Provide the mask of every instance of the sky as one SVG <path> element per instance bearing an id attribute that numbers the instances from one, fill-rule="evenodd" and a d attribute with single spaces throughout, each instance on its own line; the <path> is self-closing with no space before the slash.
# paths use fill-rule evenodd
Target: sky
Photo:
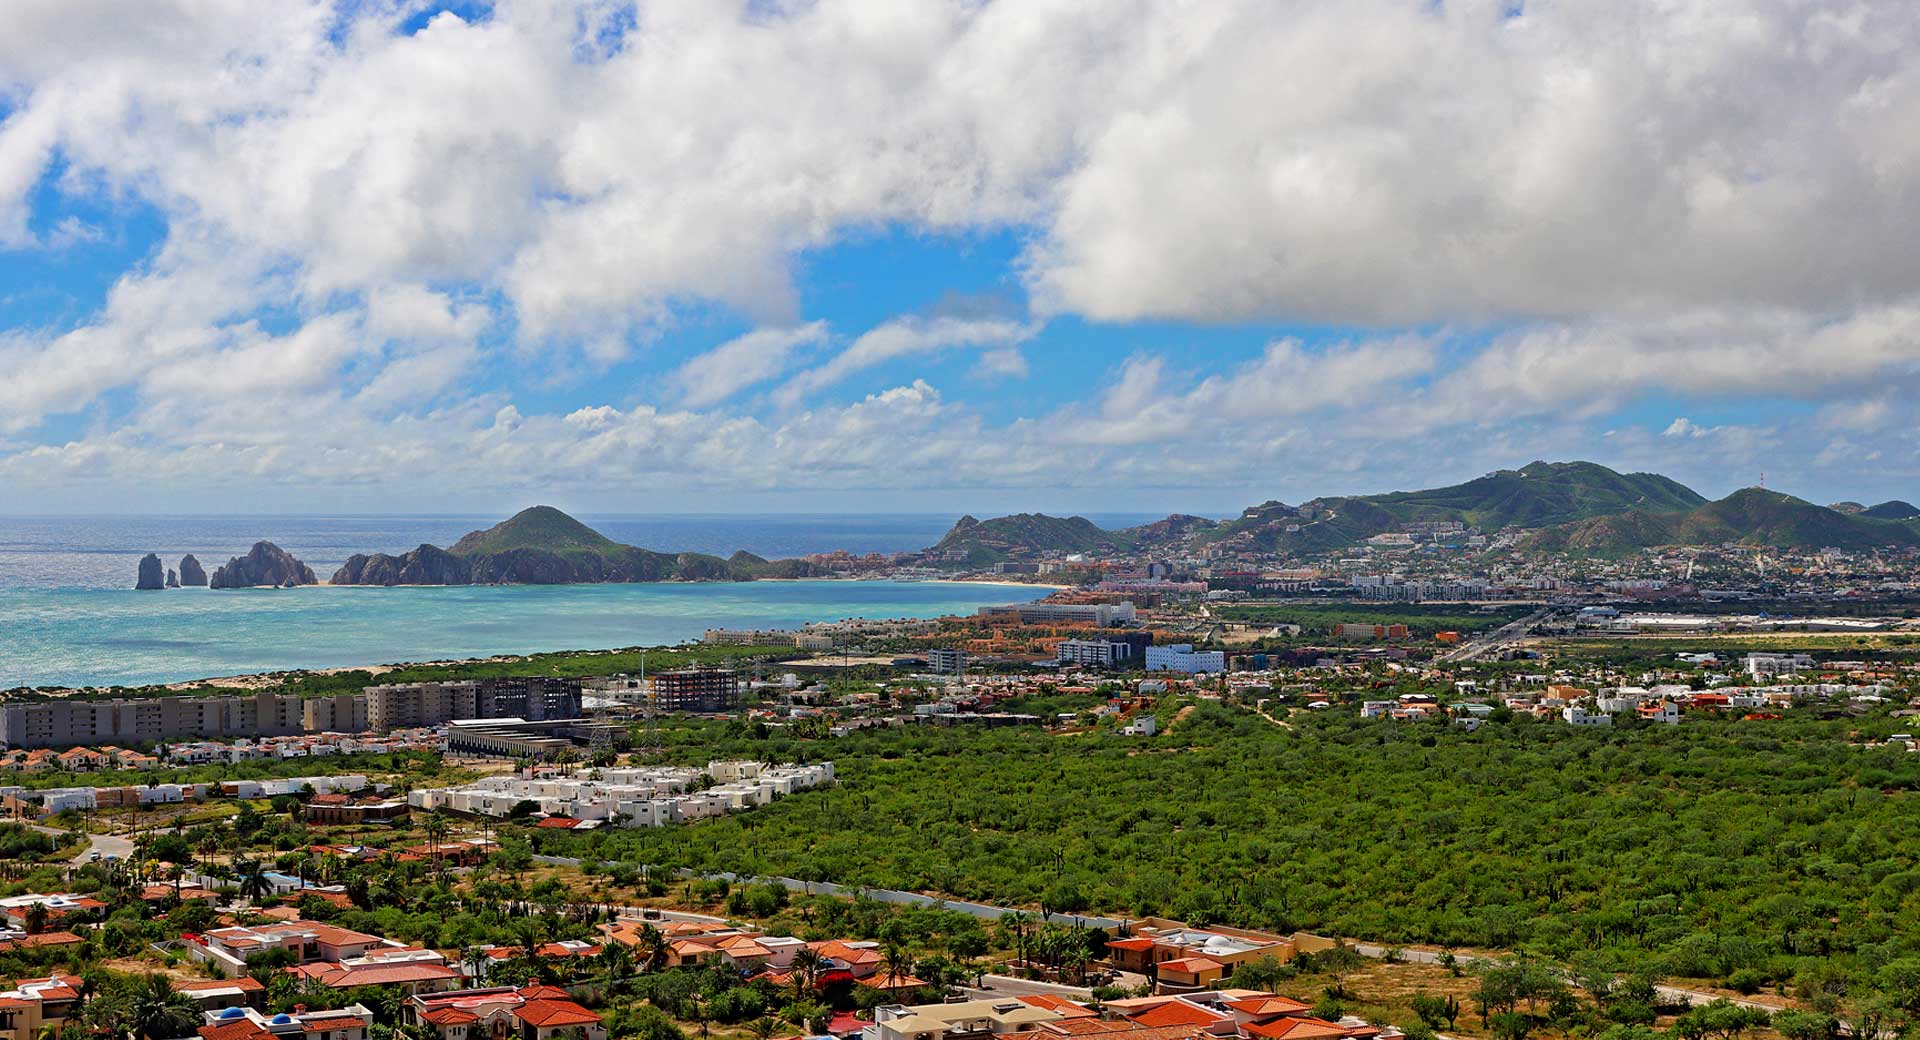
<path id="1" fill-rule="evenodd" d="M 1663 0 L 1653 3 L 1390 0 L 503 0 L 9 0 L 0 7 L 0 513 L 488 512 L 543 502 L 596 512 L 1234 511 L 1253 502 L 1441 485 L 1546 458 L 1666 473 L 1714 497 L 1757 482 L 1818 501 L 1920 498 L 1920 4 L 1905 0 Z"/>

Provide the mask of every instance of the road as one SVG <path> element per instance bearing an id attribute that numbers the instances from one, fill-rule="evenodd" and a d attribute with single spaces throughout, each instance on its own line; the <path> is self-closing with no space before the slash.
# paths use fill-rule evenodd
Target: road
<path id="1" fill-rule="evenodd" d="M 90 843 L 71 859 L 72 864 L 80 865 L 91 861 L 96 851 L 103 858 L 114 857 L 128 860 L 134 853 L 133 843 L 130 839 L 114 835 L 82 834 Z M 32 830 L 55 837 L 63 837 L 71 832 L 61 829 L 36 825 L 29 825 Z"/>
<path id="2" fill-rule="evenodd" d="M 1485 654 L 1504 647 L 1525 637 L 1534 626 L 1552 616 L 1554 610 L 1550 607 L 1543 607 L 1530 614 L 1507 624 L 1486 635 L 1474 639 L 1439 657 L 1438 660 L 1445 662 L 1464 662 L 1473 660 Z"/>

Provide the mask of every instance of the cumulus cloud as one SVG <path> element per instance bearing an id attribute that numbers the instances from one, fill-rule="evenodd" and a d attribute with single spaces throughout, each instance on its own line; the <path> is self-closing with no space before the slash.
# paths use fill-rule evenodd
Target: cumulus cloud
<path id="1" fill-rule="evenodd" d="M 480 458 L 493 478 L 516 462 L 563 474 L 709 465 L 741 474 L 852 472 L 878 482 L 894 460 L 952 461 L 964 480 L 1048 480 L 1031 446 L 1204 446 L 1196 477 L 1293 458 L 1330 439 L 1373 446 L 1396 432 L 1449 442 L 1461 463 L 1544 445 L 1593 446 L 1609 412 L 1653 394 L 1717 401 L 1785 397 L 1817 407 L 1806 428 L 1868 440 L 1911 424 L 1920 352 L 1920 9 L 1902 0 L 1859 0 L 1842 8 L 1774 0 L 1644 5 L 1366 0 L 1296 9 L 1253 0 L 819 2 L 502 0 L 470 19 L 395 0 L 151 0 L 132 18 L 121 0 L 14 0 L 0 7 L 0 249 L 86 248 L 96 225 L 37 209 L 49 197 L 152 207 L 167 225 L 164 245 L 123 273 L 98 311 L 64 328 L 0 328 L 0 464 L 16 477 L 180 464 L 245 472 L 337 471 L 345 481 Z M 1026 290 L 1028 312 L 899 318 L 870 328 L 840 349 L 796 287 L 795 270 L 814 252 L 876 229 L 938 237 L 1009 231 L 1027 245 L 1006 283 Z M 1098 322 L 1322 321 L 1352 330 L 1328 346 L 1281 338 L 1246 363 L 1221 365 L 1205 347 L 1148 349 L 1119 361 L 1086 398 L 987 427 L 977 406 L 898 369 L 900 360 L 968 352 L 978 381 L 1014 380 L 1048 363 L 1042 330 L 1055 315 Z M 608 371 L 708 307 L 758 328 L 671 372 L 672 403 L 638 407 L 628 387 L 524 413 L 500 386 Z M 62 445 L 34 441 L 50 417 L 108 407 L 113 420 Z M 784 414 L 763 422 L 723 407 L 764 384 Z M 1625 457 L 1684 439 L 1631 428 L 1609 442 Z M 207 411 L 240 396 L 255 409 Z"/>

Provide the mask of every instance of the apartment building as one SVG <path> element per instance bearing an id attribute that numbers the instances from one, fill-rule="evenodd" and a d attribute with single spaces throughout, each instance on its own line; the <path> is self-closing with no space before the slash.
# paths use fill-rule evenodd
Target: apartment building
<path id="1" fill-rule="evenodd" d="M 660 709 L 696 712 L 719 712 L 732 710 L 738 706 L 742 683 L 739 673 L 730 669 L 688 668 L 659 673 L 651 678 L 654 704 Z"/>
<path id="2" fill-rule="evenodd" d="M 933 674 L 959 674 L 964 673 L 969 656 L 966 651 L 954 648 L 934 648 L 927 651 L 928 667 Z"/>
<path id="3" fill-rule="evenodd" d="M 977 615 L 987 621 L 1013 621 L 1027 625 L 1070 624 L 1086 624 L 1101 628 L 1134 623 L 1137 616 L 1135 606 L 1131 602 L 1088 604 L 1036 602 L 1032 603 L 978 608 Z"/>
<path id="4" fill-rule="evenodd" d="M 0 705 L 0 744 L 10 748 L 43 748 L 112 744 L 148 744 L 184 738 L 291 735 L 306 731 L 302 699 L 296 695 L 262 693 L 245 696 L 207 697 L 163 697 L 124 699 L 17 702 Z"/>
<path id="5" fill-rule="evenodd" d="M 341 694 L 341 695 L 306 698 L 302 707 L 304 729 L 310 733 L 360 733 L 368 730 L 367 697 L 363 694 Z"/>
<path id="6" fill-rule="evenodd" d="M 373 685 L 365 689 L 367 728 L 378 731 L 439 725 L 457 719 L 476 718 L 479 684 L 472 681 L 455 681 Z"/>

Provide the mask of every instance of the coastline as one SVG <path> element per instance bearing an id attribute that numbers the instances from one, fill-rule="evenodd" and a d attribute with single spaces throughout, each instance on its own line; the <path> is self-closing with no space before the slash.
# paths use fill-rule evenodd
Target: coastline
<path id="1" fill-rule="evenodd" d="M 145 688 L 173 692 L 218 688 L 245 690 L 286 685 L 291 675 L 320 676 L 360 670 L 377 676 L 402 666 L 513 660 L 551 653 L 586 654 L 642 647 L 668 649 L 695 643 L 706 628 L 799 628 L 807 623 L 852 618 L 933 618 L 971 615 L 979 606 L 1044 598 L 1055 588 L 1026 583 L 801 579 L 795 581 L 606 583 L 547 586 L 407 586 L 438 590 L 430 594 L 277 596 L 154 596 L 128 589 L 0 590 L 0 640 L 18 651 L 0 663 L 0 689 L 88 691 Z"/>

